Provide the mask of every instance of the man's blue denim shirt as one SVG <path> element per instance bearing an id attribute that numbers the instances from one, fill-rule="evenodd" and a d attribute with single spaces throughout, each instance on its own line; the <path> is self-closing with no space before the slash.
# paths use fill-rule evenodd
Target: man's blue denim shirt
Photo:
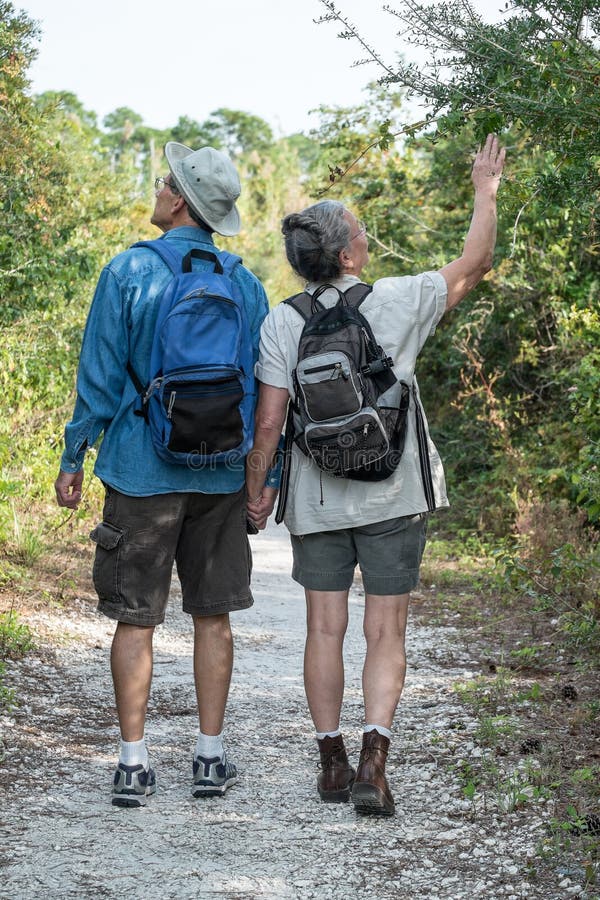
<path id="1" fill-rule="evenodd" d="M 65 428 L 65 449 L 61 462 L 61 470 L 74 473 L 82 468 L 86 449 L 93 446 L 104 431 L 93 472 L 104 482 L 124 494 L 142 496 L 174 492 L 231 493 L 240 489 L 245 481 L 244 461 L 234 467 L 220 464 L 199 470 L 163 462 L 153 448 L 149 428 L 142 417 L 133 414 L 138 394 L 126 369 L 129 360 L 142 383 L 149 379 L 148 370 L 156 316 L 162 291 L 172 276 L 169 269 L 155 252 L 145 248 L 134 248 L 117 255 L 102 271 L 94 296 L 85 328 L 77 378 L 77 398 L 72 420 Z M 240 286 L 247 308 L 255 355 L 257 361 L 261 325 L 268 312 L 268 302 L 262 285 L 252 273 L 240 265 L 234 271 L 234 281 Z M 215 251 L 212 236 L 203 229 L 185 226 L 167 231 L 162 239 L 169 241 L 183 255 L 193 248 Z"/>

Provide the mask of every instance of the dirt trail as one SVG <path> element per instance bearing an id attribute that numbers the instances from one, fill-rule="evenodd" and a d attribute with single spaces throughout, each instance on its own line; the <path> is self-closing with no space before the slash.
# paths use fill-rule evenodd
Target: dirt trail
<path id="1" fill-rule="evenodd" d="M 240 772 L 240 781 L 222 799 L 194 800 L 190 796 L 191 754 L 197 728 L 191 670 L 191 623 L 180 611 L 179 595 L 174 588 L 165 626 L 156 631 L 155 670 L 147 736 L 159 788 L 144 810 L 124 810 L 111 807 L 108 796 L 118 739 L 107 659 L 113 626 L 84 601 L 68 611 L 48 609 L 40 621 L 49 636 L 48 645 L 9 668 L 23 704 L 15 715 L 0 720 L 7 757 L 0 769 L 0 897 L 21 900 L 64 897 L 89 898 L 321 898 L 546 898 L 552 895 L 526 881 L 526 859 L 533 855 L 541 823 L 522 822 L 517 814 L 474 818 L 446 762 L 477 752 L 471 737 L 476 724 L 455 697 L 451 683 L 472 673 L 471 661 L 454 647 L 452 630 L 423 627 L 411 619 L 408 642 L 409 674 L 397 720 L 388 771 L 397 806 L 395 819 L 357 818 L 351 805 L 323 805 L 316 795 L 316 750 L 301 680 L 304 621 L 303 590 L 289 579 L 290 555 L 286 530 L 274 527 L 252 539 L 254 554 L 254 609 L 233 615 L 236 657 L 226 730 L 227 747 Z M 351 592 L 351 619 L 346 643 L 347 679 L 345 714 L 342 725 L 352 757 L 357 758 L 362 724 L 360 670 L 363 653 L 361 593 L 357 585 Z M 557 889 L 556 898 L 570 896 L 571 890 Z"/>

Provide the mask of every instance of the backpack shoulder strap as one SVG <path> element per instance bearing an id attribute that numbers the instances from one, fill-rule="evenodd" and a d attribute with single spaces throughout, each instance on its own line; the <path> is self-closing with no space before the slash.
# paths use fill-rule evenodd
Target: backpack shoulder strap
<path id="1" fill-rule="evenodd" d="M 289 490 L 291 458 L 294 435 L 294 427 L 293 412 L 294 406 L 291 400 L 288 405 L 287 415 L 285 429 L 285 436 L 283 452 L 283 462 L 281 476 L 281 480 L 275 519 L 276 523 L 280 524 L 283 519 Z"/>
<path id="2" fill-rule="evenodd" d="M 131 248 L 145 247 L 156 252 L 169 267 L 175 276 L 183 272 L 192 270 L 191 258 L 201 258 L 213 263 L 217 274 L 226 273 L 230 278 L 235 268 L 242 263 L 241 257 L 226 251 L 218 251 L 212 252 L 194 248 L 183 256 L 176 250 L 163 237 L 154 240 L 140 241 L 133 244 Z"/>
<path id="3" fill-rule="evenodd" d="M 308 321 L 312 315 L 312 297 L 308 292 L 304 291 L 286 299 L 282 303 L 288 304 L 298 312 L 305 321 Z"/>
<path id="4" fill-rule="evenodd" d="M 130 377 L 138 394 L 142 394 L 145 393 L 146 387 L 140 380 L 132 365 L 130 361 L 128 361 L 126 366 L 126 370 Z"/>
<path id="5" fill-rule="evenodd" d="M 397 380 L 392 370 L 393 364 L 393 358 L 386 355 L 376 338 L 369 321 L 359 310 L 360 305 L 373 290 L 373 286 L 363 283 L 358 283 L 349 288 L 345 293 L 345 297 L 349 306 L 359 311 L 363 324 L 364 331 L 368 337 L 366 345 L 368 363 L 362 369 L 363 374 L 368 375 L 375 384 L 380 395 L 395 384 Z"/>
<path id="6" fill-rule="evenodd" d="M 360 305 L 373 290 L 373 286 L 363 283 L 358 283 L 353 285 L 344 292 L 346 301 L 350 307 L 358 308 Z"/>
<path id="7" fill-rule="evenodd" d="M 132 248 L 144 247 L 152 250 L 158 254 L 165 264 L 169 266 L 174 275 L 180 274 L 182 270 L 182 257 L 180 253 L 170 246 L 168 242 L 162 238 L 146 241 L 140 241 L 133 244 Z"/>
<path id="8" fill-rule="evenodd" d="M 223 273 L 230 277 L 234 274 L 233 273 L 237 266 L 242 264 L 242 258 L 227 251 L 220 251 L 214 255 L 216 255 L 222 267 Z"/>
<path id="9" fill-rule="evenodd" d="M 182 271 L 183 257 L 163 239 L 159 238 L 158 239 L 146 241 L 140 241 L 133 244 L 130 249 L 137 248 L 146 248 L 155 252 L 169 268 L 174 276 L 179 275 Z M 133 383 L 138 395 L 144 394 L 147 386 L 142 383 L 138 375 L 134 369 L 129 359 L 126 366 L 127 372 Z M 145 417 L 143 410 L 135 409 L 133 413 Z"/>

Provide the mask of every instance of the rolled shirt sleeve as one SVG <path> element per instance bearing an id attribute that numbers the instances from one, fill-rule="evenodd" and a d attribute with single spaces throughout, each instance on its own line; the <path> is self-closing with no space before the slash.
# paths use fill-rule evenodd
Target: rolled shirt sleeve
<path id="1" fill-rule="evenodd" d="M 255 369 L 255 373 L 258 380 L 271 386 L 288 389 L 289 385 L 289 363 L 285 353 L 286 342 L 279 336 L 277 324 L 280 317 L 274 309 L 267 317 L 263 323 L 260 336 L 260 348 L 259 359 Z"/>

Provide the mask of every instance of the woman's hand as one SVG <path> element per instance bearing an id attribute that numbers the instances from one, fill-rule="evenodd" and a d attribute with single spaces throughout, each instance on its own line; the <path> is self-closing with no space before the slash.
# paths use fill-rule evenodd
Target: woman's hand
<path id="1" fill-rule="evenodd" d="M 483 147 L 477 152 L 472 170 L 472 180 L 475 190 L 473 215 L 461 256 L 439 270 L 447 284 L 447 296 L 446 309 L 451 309 L 477 285 L 492 266 L 496 235 L 496 196 L 505 161 L 505 149 L 500 147 L 498 136 L 489 134 Z"/>
<path id="2" fill-rule="evenodd" d="M 490 190 L 495 196 L 503 170 L 505 158 L 505 149 L 500 147 L 498 136 L 493 134 L 489 134 L 484 145 L 476 155 L 472 171 L 472 181 L 476 191 Z"/>

